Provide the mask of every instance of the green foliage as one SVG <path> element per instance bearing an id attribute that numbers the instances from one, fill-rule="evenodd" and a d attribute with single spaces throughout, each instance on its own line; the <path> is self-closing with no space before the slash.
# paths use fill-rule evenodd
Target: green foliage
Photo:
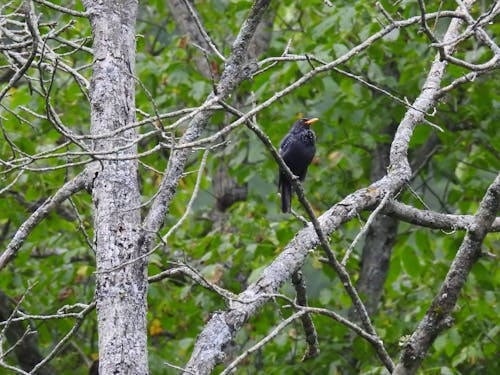
<path id="1" fill-rule="evenodd" d="M 188 260 L 204 278 L 235 293 L 243 291 L 276 256 L 303 225 L 279 211 L 276 164 L 260 141 L 243 126 L 227 137 L 225 145 L 210 154 L 193 212 L 151 259 L 149 270 L 151 276 L 171 266 L 172 262 Z M 304 187 L 308 198 L 318 214 L 358 188 L 369 184 L 373 149 L 392 140 L 383 130 L 401 120 L 406 107 L 338 72 L 328 72 L 318 76 L 258 114 L 257 121 L 276 146 L 294 120 L 302 116 L 319 116 L 322 121 L 314 125 L 318 140 L 318 150 Z M 485 190 L 500 168 L 498 124 L 500 120 L 500 81 L 489 76 L 458 88 L 440 102 L 431 121 L 445 129 L 439 136 L 439 149 L 411 185 L 416 193 L 404 192 L 400 200 L 423 209 L 422 204 L 441 213 L 474 214 Z M 62 207 L 73 214 L 70 219 L 59 211 L 51 214 L 31 234 L 0 280 L 0 289 L 19 299 L 29 285 L 34 285 L 21 307 L 31 314 L 55 314 L 63 305 L 93 301 L 95 259 L 84 237 L 92 238 L 92 203 L 84 191 Z M 399 358 L 399 340 L 413 331 L 435 295 L 462 240 L 464 233 L 436 231 L 401 224 L 393 252 L 382 303 L 373 320 L 393 359 Z M 212 81 L 199 73 L 192 57 L 200 52 L 182 36 L 163 1 L 151 1 L 141 6 L 138 24 L 136 75 L 143 85 L 137 85 L 136 107 L 149 114 L 199 106 L 212 89 Z M 500 370 L 497 358 L 499 334 L 498 286 L 500 274 L 495 262 L 485 258 L 475 265 L 453 315 L 455 325 L 438 337 L 424 364 L 425 374 L 497 374 Z M 304 2 L 283 1 L 277 4 L 271 44 L 264 57 L 280 56 L 290 39 L 292 53 L 308 53 L 327 61 L 337 58 L 380 29 L 385 20 L 371 2 L 334 1 L 335 7 L 325 7 L 322 1 Z M 301 324 L 295 322 L 242 364 L 237 374 L 338 374 L 342 373 L 385 374 L 369 344 L 358 338 L 352 339 L 347 329 L 326 317 L 314 316 L 322 352 L 318 358 L 300 362 L 306 348 Z M 226 308 L 223 299 L 182 276 L 151 285 L 148 294 L 151 374 L 176 374 L 164 361 L 182 366 L 188 359 L 197 336 L 212 312 Z M 396 30 L 339 68 L 359 76 L 410 102 L 417 96 L 435 52 L 417 26 Z M 1 121 L 10 142 L 0 142 L 1 160 L 11 158 L 11 142 L 25 153 L 82 151 L 73 144 L 61 147 L 66 139 L 47 120 L 32 113 L 45 115 L 46 109 L 37 81 L 12 88 L 2 102 Z M 24 173 L 0 201 L 0 226 L 4 228 L 3 249 L 33 209 L 33 204 L 43 201 L 84 167 L 80 165 L 47 173 Z M 223 53 L 228 54 L 232 43 L 251 2 L 210 0 L 195 2 L 208 31 Z M 250 91 L 260 103 L 311 70 L 308 62 L 284 62 L 245 83 L 231 98 L 244 112 L 251 107 Z M 319 262 L 321 250 L 315 250 L 305 268 L 310 305 L 330 308 L 346 316 L 351 302 L 331 269 Z M 89 105 L 76 82 L 60 71 L 54 77 L 51 101 L 64 124 L 79 135 L 90 131 Z M 235 354 L 253 345 L 291 312 L 280 300 L 269 304 L 239 332 L 233 344 Z M 248 198 L 231 206 L 221 217 L 214 214 L 216 168 L 226 159 L 230 177 L 248 187 Z M 194 154 L 166 218 L 164 235 L 184 213 L 194 189 L 201 153 Z M 154 196 L 167 163 L 169 150 L 141 158 L 140 176 L 144 203 Z M 45 353 L 72 328 L 72 320 L 35 321 L 40 349 Z M 89 358 L 97 354 L 95 313 L 87 318 L 73 342 Z M 51 363 L 58 373 L 85 374 L 83 358 L 71 346 Z M 352 220 L 331 237 L 332 245 L 341 258 L 363 224 Z M 91 48 L 89 24 L 81 18 L 61 34 L 68 40 L 84 38 L 80 43 Z M 414 160 L 435 129 L 422 123 L 412 139 L 410 160 Z M 416 1 L 383 2 L 390 14 L 419 15 Z M 88 160 L 85 155 L 29 161 L 35 169 Z M 484 47 L 465 44 L 462 59 L 482 62 L 489 57 Z M 212 134 L 235 118 L 219 111 L 204 135 Z M 70 17 L 37 5 L 43 21 L 69 22 Z M 65 57 L 70 66 L 90 64 L 93 58 L 83 50 Z M 443 85 L 464 74 L 464 68 L 449 66 Z M 500 243 L 498 234 L 488 235 L 483 250 L 492 252 Z M 358 248 L 349 263 L 349 272 L 357 279 L 360 255 Z M 152 136 L 139 144 L 140 153 L 151 149 L 160 141 Z M 435 8 L 452 9 L 454 2 L 446 1 L 428 5 Z M 171 134 L 177 138 L 185 131 L 185 123 Z M 151 124 L 138 128 L 142 135 L 154 129 Z M 283 292 L 293 297 L 293 288 L 285 284 Z M 441 33 L 448 21 L 439 22 L 435 29 Z M 2 180 L 3 185 L 13 180 L 15 171 Z M 90 80 L 90 68 L 79 73 Z M 292 206 L 303 215 L 295 197 Z M 176 119 L 166 119 L 162 126 L 171 125 Z M 33 67 L 28 74 L 39 75 Z M 214 59 L 217 70 L 223 65 Z M 0 65 L 8 63 L 0 56 Z"/>

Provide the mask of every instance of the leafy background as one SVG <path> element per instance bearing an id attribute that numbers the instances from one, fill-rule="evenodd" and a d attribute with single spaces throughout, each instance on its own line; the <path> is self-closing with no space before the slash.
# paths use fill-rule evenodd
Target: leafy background
<path id="1" fill-rule="evenodd" d="M 175 260 L 188 260 L 209 280 L 237 293 L 243 290 L 301 228 L 300 222 L 280 213 L 277 192 L 277 166 L 258 139 L 242 127 L 231 134 L 223 151 L 211 152 L 193 212 L 169 240 L 169 244 L 151 257 L 150 276 L 169 267 Z M 401 104 L 338 73 L 328 71 L 258 114 L 258 122 L 277 146 L 296 117 L 317 115 L 322 121 L 314 125 L 318 140 L 317 157 L 309 170 L 305 190 L 318 215 L 346 195 L 370 182 L 371 151 L 392 139 L 383 132 L 388 125 L 398 123 L 406 110 Z M 411 183 L 412 190 L 401 194 L 402 202 L 447 213 L 472 214 L 499 167 L 500 81 L 495 73 L 458 88 L 440 102 L 432 121 L 442 127 L 439 149 Z M 85 238 L 93 239 L 90 195 L 81 193 L 38 226 L 0 279 L 0 289 L 18 299 L 30 284 L 32 288 L 21 307 L 32 314 L 52 314 L 65 305 L 93 300 L 95 260 Z M 424 314 L 445 275 L 464 234 L 460 232 L 442 232 L 401 223 L 392 256 L 383 299 L 373 320 L 393 359 L 398 357 L 401 344 Z M 163 0 L 141 3 L 138 24 L 136 73 L 142 84 L 137 86 L 136 106 L 147 113 L 162 112 L 197 106 L 212 89 L 212 82 L 198 73 L 192 57 L 199 53 L 179 31 Z M 498 287 L 500 275 L 496 262 L 486 258 L 476 263 L 453 315 L 456 324 L 437 339 L 421 371 L 426 374 L 498 374 L 499 327 Z M 276 12 L 271 46 L 263 57 L 280 55 L 291 39 L 291 53 L 307 53 L 328 61 L 336 58 L 381 28 L 380 23 L 387 22 L 371 2 L 336 1 L 331 9 L 321 1 L 303 2 L 283 1 L 274 5 Z M 314 319 L 319 335 L 321 354 L 316 360 L 300 362 L 305 349 L 302 327 L 295 322 L 262 350 L 247 358 L 237 373 L 300 374 L 385 373 L 365 341 L 353 337 L 347 329 L 320 315 Z M 148 292 L 151 374 L 176 374 L 164 361 L 183 366 L 186 362 L 198 334 L 212 312 L 225 307 L 222 298 L 183 278 L 152 284 Z M 417 96 L 435 53 L 418 25 L 393 32 L 341 67 L 410 102 Z M 45 104 L 35 80 L 12 88 L 0 108 L 5 133 L 22 151 L 31 154 L 59 146 L 64 140 L 49 122 L 32 114 L 45 112 Z M 82 165 L 48 172 L 25 172 L 13 188 L 0 199 L 1 240 L 3 248 L 37 203 L 55 192 L 62 183 L 82 170 Z M 231 42 L 247 12 L 250 1 L 197 0 L 196 6 L 210 35 L 225 54 L 229 53 Z M 311 305 L 329 308 L 346 315 L 351 303 L 332 271 L 320 262 L 321 250 L 313 251 L 304 270 Z M 77 133 L 88 133 L 90 124 L 89 105 L 77 84 L 66 73 L 56 72 L 50 99 L 64 123 Z M 51 364 L 59 374 L 83 374 L 87 372 L 81 353 L 93 359 L 97 357 L 96 313 L 89 316 L 72 342 Z M 233 97 L 246 97 L 251 91 L 258 102 L 267 98 L 311 69 L 307 62 L 291 62 L 278 65 L 243 85 Z M 218 226 L 213 219 L 215 170 L 223 160 L 228 162 L 230 175 L 241 184 L 248 184 L 248 198 L 231 206 Z M 238 334 L 230 351 L 238 353 L 256 342 L 291 311 L 278 300 L 269 305 Z M 202 152 L 193 154 L 188 173 L 181 182 L 167 219 L 164 233 L 181 217 L 192 194 Z M 162 177 L 150 168 L 164 170 L 170 152 L 164 151 L 142 158 L 140 176 L 144 203 L 153 196 Z M 33 321 L 42 353 L 50 350 L 74 324 L 71 320 Z M 335 251 L 342 256 L 362 225 L 360 220 L 348 223 L 330 238 Z M 74 23 L 62 36 L 91 47 L 90 28 L 86 19 L 74 19 Z M 406 17 L 420 14 L 415 1 L 382 2 L 391 15 Z M 457 55 L 475 63 L 487 60 L 487 49 L 466 41 Z M 436 130 L 423 124 L 415 132 L 410 149 L 415 153 Z M 37 5 L 42 21 L 70 22 L 69 17 Z M 92 57 L 83 50 L 64 57 L 72 67 L 91 63 Z M 49 158 L 30 164 L 37 167 L 54 167 L 76 159 Z M 494 252 L 500 244 L 499 234 L 489 234 L 484 244 L 484 251 Z M 214 117 L 207 136 L 231 120 L 221 112 Z M 347 266 L 354 279 L 359 271 L 360 245 Z M 443 85 L 466 73 L 465 69 L 450 65 Z M 428 11 L 455 8 L 454 1 L 428 3 Z M 0 151 L 3 161 L 12 157 L 9 142 L 1 142 Z M 140 151 L 150 150 L 160 140 L 152 138 L 140 144 Z M 472 14 L 477 15 L 490 3 L 481 1 Z M 499 35 L 500 25 L 489 25 L 489 33 Z M 10 182 L 16 172 L 4 174 L 2 185 Z M 293 289 L 285 284 L 282 292 L 293 297 Z M 447 27 L 444 21 L 436 26 L 437 35 Z M 141 134 L 154 129 L 149 124 L 140 129 Z M 79 150 L 71 144 L 60 151 Z M 90 68 L 80 72 L 90 80 Z M 247 100 L 241 109 L 246 111 L 252 104 Z M 39 75 L 33 67 L 28 74 Z M 0 66 L 8 63 L 0 56 Z"/>

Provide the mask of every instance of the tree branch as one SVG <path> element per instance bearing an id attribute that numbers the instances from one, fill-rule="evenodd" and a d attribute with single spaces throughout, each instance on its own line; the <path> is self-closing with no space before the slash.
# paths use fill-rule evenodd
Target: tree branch
<path id="1" fill-rule="evenodd" d="M 24 242 L 27 237 L 33 230 L 36 226 L 65 200 L 84 188 L 91 180 L 86 170 L 68 182 L 63 185 L 53 196 L 48 198 L 19 228 L 13 238 L 9 243 L 5 251 L 0 256 L 0 270 L 2 269 L 10 262 Z"/>
<path id="2" fill-rule="evenodd" d="M 227 375 L 231 373 L 231 371 L 235 369 L 240 362 L 244 360 L 247 356 L 256 351 L 270 341 L 275 337 L 288 325 L 297 319 L 302 317 L 307 313 L 303 310 L 299 310 L 283 321 L 277 326 L 265 337 L 256 344 L 244 352 L 240 355 L 227 366 L 225 370 L 220 373 L 220 375 Z"/>
<path id="3" fill-rule="evenodd" d="M 389 200 L 384 209 L 384 213 L 395 217 L 403 221 L 413 224 L 433 229 L 450 230 L 469 230 L 474 222 L 474 216 L 470 215 L 458 215 L 444 214 L 437 212 L 425 210 L 421 210 L 416 208 L 394 200 Z M 487 230 L 490 232 L 500 232 L 500 218 L 496 218 Z"/>

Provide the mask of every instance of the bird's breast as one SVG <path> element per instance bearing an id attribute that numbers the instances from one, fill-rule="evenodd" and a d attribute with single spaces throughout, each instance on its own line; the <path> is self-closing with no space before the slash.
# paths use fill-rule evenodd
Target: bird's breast
<path id="1" fill-rule="evenodd" d="M 314 146 L 315 142 L 315 134 L 311 131 L 306 131 L 308 132 L 304 132 L 301 136 L 301 141 L 306 145 L 310 146 Z"/>

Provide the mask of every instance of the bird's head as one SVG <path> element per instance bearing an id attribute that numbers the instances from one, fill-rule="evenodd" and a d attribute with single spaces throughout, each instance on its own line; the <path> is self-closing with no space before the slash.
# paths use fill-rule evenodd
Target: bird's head
<path id="1" fill-rule="evenodd" d="M 312 119 L 306 118 L 302 118 L 296 122 L 296 125 L 299 125 L 300 127 L 304 126 L 307 128 L 309 128 L 312 123 L 319 121 L 319 118 L 310 118 Z"/>

